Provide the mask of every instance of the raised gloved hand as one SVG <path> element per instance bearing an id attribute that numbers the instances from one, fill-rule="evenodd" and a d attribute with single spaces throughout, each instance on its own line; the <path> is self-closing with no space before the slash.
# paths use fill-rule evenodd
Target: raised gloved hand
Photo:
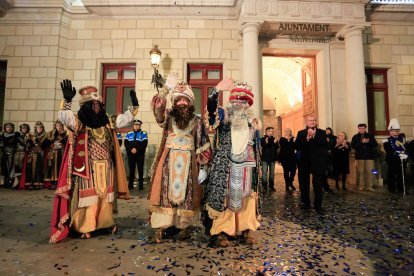
<path id="1" fill-rule="evenodd" d="M 406 160 L 408 157 L 408 155 L 404 153 L 400 153 L 399 156 L 400 159 L 402 160 Z"/>
<path id="2" fill-rule="evenodd" d="M 73 98 L 76 94 L 76 88 L 74 87 L 72 87 L 71 81 L 67 79 L 65 80 L 64 80 L 60 83 L 62 92 L 63 92 L 63 96 L 66 101 L 67 102 L 71 102 Z"/>
<path id="3" fill-rule="evenodd" d="M 132 104 L 132 106 L 137 107 L 135 106 L 139 106 L 139 103 L 136 95 L 136 91 L 134 90 L 130 90 L 130 96 Z"/>
<path id="4" fill-rule="evenodd" d="M 200 169 L 198 177 L 198 183 L 201 184 L 207 179 L 207 173 L 204 169 Z"/>
<path id="5" fill-rule="evenodd" d="M 210 99 L 216 101 L 218 101 L 219 92 L 216 88 L 212 90 L 208 97 Z"/>

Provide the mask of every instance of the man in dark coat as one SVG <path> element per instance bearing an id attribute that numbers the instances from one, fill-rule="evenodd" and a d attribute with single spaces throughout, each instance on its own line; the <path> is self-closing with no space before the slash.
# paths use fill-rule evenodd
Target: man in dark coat
<path id="1" fill-rule="evenodd" d="M 328 144 L 326 134 L 324 130 L 317 128 L 317 123 L 316 116 L 310 114 L 306 119 L 306 128 L 298 132 L 296 140 L 296 146 L 298 151 L 300 151 L 300 158 L 298 164 L 298 172 L 302 209 L 310 209 L 310 176 L 312 173 L 312 182 L 315 195 L 314 207 L 317 212 L 321 212 L 322 208 L 323 190 L 322 186 L 328 164 L 329 155 L 328 154 Z"/>
<path id="2" fill-rule="evenodd" d="M 138 167 L 139 185 L 139 190 L 143 190 L 144 174 L 144 167 L 145 153 L 148 142 L 148 136 L 146 131 L 141 131 L 141 127 L 142 123 L 140 120 L 134 120 L 133 127 L 133 131 L 127 132 L 125 140 L 125 146 L 128 157 L 129 171 L 129 189 L 133 189 L 133 185 L 135 174 L 136 167 Z"/>
<path id="3" fill-rule="evenodd" d="M 351 143 L 352 148 L 355 149 L 355 154 L 357 177 L 357 189 L 363 192 L 364 188 L 368 191 L 374 191 L 373 187 L 374 179 L 374 175 L 372 172 L 374 169 L 374 160 L 377 155 L 377 149 L 378 144 L 374 136 L 366 131 L 366 124 L 362 123 L 358 125 L 358 133 L 353 136 Z"/>
<path id="4" fill-rule="evenodd" d="M 261 138 L 262 156 L 262 179 L 263 191 L 268 189 L 271 191 L 277 191 L 274 187 L 274 183 L 275 165 L 278 157 L 278 153 L 277 151 L 279 147 L 278 139 L 273 136 L 274 131 L 274 127 L 266 127 L 266 134 Z M 269 177 L 267 174 L 269 171 Z"/>

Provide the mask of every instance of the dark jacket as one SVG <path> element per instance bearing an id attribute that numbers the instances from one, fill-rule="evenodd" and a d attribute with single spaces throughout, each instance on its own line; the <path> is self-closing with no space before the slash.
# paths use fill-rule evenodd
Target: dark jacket
<path id="1" fill-rule="evenodd" d="M 299 171 L 308 171 L 313 174 L 326 174 L 328 167 L 329 158 L 328 149 L 328 144 L 326 134 L 324 130 L 316 128 L 316 132 L 314 138 L 307 140 L 307 128 L 298 132 L 295 144 L 296 144 L 296 149 L 300 152 L 300 156 L 298 164 Z"/>
<path id="2" fill-rule="evenodd" d="M 126 138 L 124 139 L 124 143 L 126 150 L 128 156 L 133 156 L 144 155 L 145 153 L 148 142 L 148 138 L 147 133 L 148 132 L 139 130 L 140 131 L 131 131 L 126 134 Z M 138 151 L 134 154 L 132 153 L 130 149 L 134 148 Z"/>
<path id="3" fill-rule="evenodd" d="M 337 137 L 331 134 L 332 135 L 327 135 L 328 147 L 329 150 L 331 151 L 335 148 L 336 142 Z"/>
<path id="4" fill-rule="evenodd" d="M 333 164 L 333 168 L 334 174 L 344 174 L 342 173 L 348 174 L 350 173 L 349 166 L 349 153 L 351 150 L 351 146 L 349 142 L 347 142 L 347 147 L 337 147 L 335 146 L 332 151 Z"/>
<path id="5" fill-rule="evenodd" d="M 375 138 L 372 134 L 368 133 L 363 134 L 357 133 L 357 134 L 353 136 L 351 143 L 352 148 L 355 150 L 355 159 L 358 160 L 372 160 L 376 158 L 378 154 L 377 153 L 377 149 L 378 144 Z M 362 143 L 362 138 L 369 138 L 369 142 L 367 143 Z"/>
<path id="6" fill-rule="evenodd" d="M 399 154 L 402 153 L 407 154 L 406 150 L 408 145 L 405 140 L 405 139 L 402 135 L 398 135 L 400 136 L 396 137 L 389 136 L 383 144 L 384 149 L 386 153 L 386 161 L 388 162 L 392 162 L 396 161 L 398 163 L 402 162 L 400 160 Z"/>
<path id="7" fill-rule="evenodd" d="M 261 143 L 262 151 L 262 161 L 267 162 L 267 163 L 274 162 L 278 160 L 278 153 L 277 151 L 279 147 L 279 144 L 274 142 L 276 138 L 265 135 L 265 136 L 260 139 Z M 268 138 L 268 143 L 266 143 L 266 138 Z"/>
<path id="8" fill-rule="evenodd" d="M 293 137 L 288 140 L 287 138 L 283 137 L 281 137 L 279 141 L 279 147 L 280 145 L 279 154 L 279 160 L 282 164 L 284 166 L 289 166 L 293 167 L 296 166 L 296 158 L 295 151 L 296 147 L 295 145 L 294 138 Z"/>

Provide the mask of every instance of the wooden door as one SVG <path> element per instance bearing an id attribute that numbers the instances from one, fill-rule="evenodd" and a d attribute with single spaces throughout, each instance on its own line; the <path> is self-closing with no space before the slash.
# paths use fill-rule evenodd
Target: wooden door
<path id="1" fill-rule="evenodd" d="M 303 116 L 305 117 L 312 114 L 317 116 L 317 99 L 316 78 L 315 59 L 313 56 L 302 68 L 302 84 L 303 106 Z"/>

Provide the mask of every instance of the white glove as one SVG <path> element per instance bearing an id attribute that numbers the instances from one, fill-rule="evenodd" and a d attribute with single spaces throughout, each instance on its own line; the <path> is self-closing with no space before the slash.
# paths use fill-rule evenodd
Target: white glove
<path id="1" fill-rule="evenodd" d="M 167 79 L 165 85 L 166 86 L 167 86 L 169 90 L 172 90 L 177 85 L 178 73 L 172 72 L 168 74 Z"/>
<path id="2" fill-rule="evenodd" d="M 198 177 L 198 183 L 200 184 L 204 182 L 207 178 L 207 173 L 204 169 L 200 169 Z"/>
<path id="3" fill-rule="evenodd" d="M 403 160 L 407 159 L 408 157 L 408 155 L 403 153 L 400 153 L 399 156 L 400 159 Z"/>

